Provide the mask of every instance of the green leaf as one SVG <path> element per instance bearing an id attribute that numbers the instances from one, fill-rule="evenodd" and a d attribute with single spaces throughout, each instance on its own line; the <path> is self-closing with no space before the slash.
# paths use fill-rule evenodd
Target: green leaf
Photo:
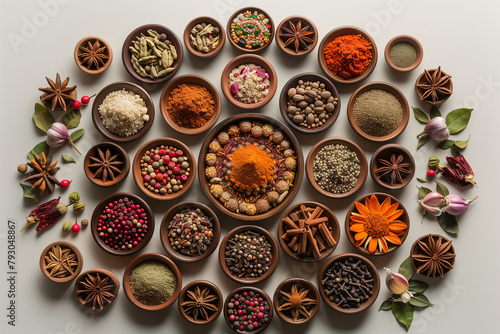
<path id="1" fill-rule="evenodd" d="M 420 137 L 418 141 L 417 148 L 418 149 L 424 145 L 430 140 L 430 136 L 427 134 L 424 134 L 421 136 Z"/>
<path id="2" fill-rule="evenodd" d="M 426 291 L 429 286 L 426 282 L 415 280 L 410 280 L 408 290 L 414 293 L 422 293 Z"/>
<path id="3" fill-rule="evenodd" d="M 466 128 L 470 119 L 473 109 L 463 108 L 459 108 L 461 109 L 456 109 L 450 112 L 446 117 L 446 123 L 451 134 L 455 134 L 461 131 Z"/>
<path id="4" fill-rule="evenodd" d="M 408 280 L 410 280 L 414 273 L 414 269 L 413 265 L 411 261 L 411 257 L 409 256 L 400 266 L 398 272 L 404 276 Z"/>
<path id="5" fill-rule="evenodd" d="M 444 196 L 448 196 L 449 195 L 449 191 L 447 187 L 441 183 L 437 181 L 435 181 L 436 183 L 436 191 L 442 195 Z"/>
<path id="6" fill-rule="evenodd" d="M 439 110 L 437 106 L 433 105 L 430 110 L 430 118 L 432 119 L 436 117 L 440 117 L 441 116 L 441 112 Z"/>
<path id="7" fill-rule="evenodd" d="M 432 190 L 428 188 L 424 187 L 417 187 L 418 191 L 418 199 L 420 200 L 424 198 L 428 193 L 432 192 Z"/>
<path id="8" fill-rule="evenodd" d="M 454 145 L 461 150 L 465 149 L 467 146 L 470 139 L 470 135 L 469 138 L 465 141 L 456 141 L 455 140 Z"/>
<path id="9" fill-rule="evenodd" d="M 444 150 L 451 148 L 454 145 L 455 141 L 448 139 L 438 144 L 437 147 Z"/>
<path id="10" fill-rule="evenodd" d="M 426 183 L 426 181 L 425 180 L 421 178 L 417 178 L 417 182 L 418 181 L 422 183 Z"/>
<path id="11" fill-rule="evenodd" d="M 456 217 L 445 212 L 443 212 L 437 219 L 439 224 L 444 231 L 451 234 L 456 234 L 460 232 Z"/>
<path id="12" fill-rule="evenodd" d="M 415 118 L 420 122 L 425 124 L 429 122 L 429 118 L 422 110 L 418 108 L 412 107 L 412 110 L 413 108 Z"/>
<path id="13" fill-rule="evenodd" d="M 35 123 L 36 126 L 46 134 L 48 130 L 55 121 L 54 117 L 52 115 L 48 109 L 44 106 L 42 104 L 36 103 L 34 108 L 35 110 L 33 114 L 33 119 Z"/>
<path id="14" fill-rule="evenodd" d="M 74 159 L 70 156 L 66 155 L 62 155 L 62 159 L 67 163 L 76 163 Z"/>
<path id="15" fill-rule="evenodd" d="M 379 309 L 379 311 L 382 310 L 390 310 L 392 307 L 392 302 L 393 304 L 392 298 L 388 298 L 388 299 L 384 301 L 381 305 Z"/>
<path id="16" fill-rule="evenodd" d="M 410 304 L 417 307 L 424 307 L 433 306 L 433 305 L 428 299 L 426 296 L 421 294 L 422 295 L 414 295 L 414 296 L 410 298 L 409 304 Z"/>
<path id="17" fill-rule="evenodd" d="M 451 155 L 454 157 L 456 157 L 456 153 L 459 151 L 460 151 L 457 146 L 453 145 L 451 148 Z"/>
<path id="18" fill-rule="evenodd" d="M 79 129 L 70 134 L 71 139 L 74 143 L 75 142 L 82 137 L 85 132 L 85 129 Z"/>
<path id="19" fill-rule="evenodd" d="M 396 319 L 403 325 L 407 328 L 408 330 L 411 325 L 413 318 L 414 310 L 414 306 L 409 303 L 395 302 L 393 303 L 392 304 L 392 311 Z"/>
<path id="20" fill-rule="evenodd" d="M 64 116 L 63 120 L 63 124 L 69 129 L 76 128 L 80 124 L 80 120 L 82 115 L 79 109 L 73 109 L 73 110 L 69 112 Z"/>
<path id="21" fill-rule="evenodd" d="M 33 154 L 38 154 L 36 155 L 41 156 L 42 151 L 45 155 L 48 155 L 49 151 L 49 147 L 45 140 L 42 142 L 38 143 L 27 155 L 29 159 L 35 159 Z"/>
<path id="22" fill-rule="evenodd" d="M 32 199 L 38 202 L 39 198 L 39 193 L 38 189 L 32 189 L 32 187 L 22 183 L 20 183 L 21 188 L 22 186 L 23 192 L 23 197 Z"/>

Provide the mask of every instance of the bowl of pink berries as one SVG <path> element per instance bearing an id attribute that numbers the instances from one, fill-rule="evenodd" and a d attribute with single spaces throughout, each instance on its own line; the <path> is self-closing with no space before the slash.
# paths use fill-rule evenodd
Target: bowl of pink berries
<path id="1" fill-rule="evenodd" d="M 91 229 L 92 235 L 96 243 L 106 252 L 115 255 L 124 256 L 133 254 L 145 247 L 152 237 L 154 230 L 154 215 L 148 204 L 140 197 L 131 193 L 122 192 L 111 195 L 105 198 L 96 206 L 91 219 Z"/>
<path id="2" fill-rule="evenodd" d="M 184 195 L 193 183 L 196 175 L 196 160 L 191 150 L 183 143 L 178 140 L 171 138 L 162 137 L 154 139 L 144 144 L 137 152 L 133 161 L 132 169 L 135 182 L 141 191 L 148 196 L 157 200 L 171 200 Z"/>

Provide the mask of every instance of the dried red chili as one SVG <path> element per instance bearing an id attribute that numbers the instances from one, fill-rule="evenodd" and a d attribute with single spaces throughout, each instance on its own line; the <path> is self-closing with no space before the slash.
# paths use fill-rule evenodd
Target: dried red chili
<path id="1" fill-rule="evenodd" d="M 51 226 L 65 213 L 67 209 L 65 204 L 59 203 L 59 198 L 48 201 L 38 206 L 30 212 L 26 219 L 27 223 L 21 230 L 22 231 L 31 224 L 38 223 L 35 231 L 40 232 Z M 60 207 L 59 204 L 62 204 Z"/>
<path id="2" fill-rule="evenodd" d="M 439 164 L 437 173 L 443 174 L 443 176 L 451 182 L 460 186 L 466 186 L 471 184 L 477 187 L 477 186 L 473 178 L 474 176 L 474 172 L 465 158 L 460 152 L 456 152 L 456 157 L 445 157 L 452 170 Z"/>

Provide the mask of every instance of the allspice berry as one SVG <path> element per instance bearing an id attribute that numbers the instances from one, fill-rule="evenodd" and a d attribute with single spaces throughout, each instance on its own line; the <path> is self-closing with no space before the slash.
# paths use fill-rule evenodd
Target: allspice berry
<path id="1" fill-rule="evenodd" d="M 87 226 L 89 223 L 87 219 L 83 219 L 82 221 L 81 219 L 81 225 L 83 226 Z"/>
<path id="2" fill-rule="evenodd" d="M 27 173 L 26 172 L 28 168 L 27 164 L 19 164 L 17 168 L 18 172 L 21 174 Z"/>

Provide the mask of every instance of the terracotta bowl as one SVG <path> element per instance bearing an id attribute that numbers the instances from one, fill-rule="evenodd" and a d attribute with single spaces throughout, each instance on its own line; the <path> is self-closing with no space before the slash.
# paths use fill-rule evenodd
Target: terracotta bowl
<path id="1" fill-rule="evenodd" d="M 171 200 L 179 197 L 185 194 L 191 186 L 196 176 L 196 160 L 191 150 L 183 143 L 173 138 L 161 137 L 149 141 L 139 148 L 132 163 L 132 171 L 136 185 L 143 193 L 152 198 L 158 200 Z M 183 151 L 184 155 L 188 158 L 190 173 L 188 179 L 181 190 L 168 194 L 169 193 L 163 195 L 158 193 L 154 193 L 144 186 L 143 177 L 141 173 L 140 162 L 145 153 L 150 149 L 162 145 L 169 146 L 173 146 Z"/>
<path id="2" fill-rule="evenodd" d="M 221 78 L 221 86 L 223 94 L 230 103 L 239 108 L 246 110 L 251 110 L 260 108 L 270 102 L 276 92 L 277 88 L 278 78 L 274 68 L 268 60 L 260 56 L 251 54 L 246 54 L 238 56 L 230 61 L 223 70 Z M 260 101 L 255 103 L 244 103 L 239 101 L 234 98 L 230 91 L 229 82 L 229 75 L 232 70 L 244 64 L 254 64 L 259 66 L 265 70 L 270 76 L 270 86 L 268 95 Z"/>
<path id="3" fill-rule="evenodd" d="M 338 137 L 331 137 L 323 140 L 314 145 L 307 156 L 306 165 L 306 172 L 308 180 L 316 191 L 325 196 L 332 198 L 344 198 L 350 196 L 359 190 L 365 182 L 368 171 L 368 165 L 365 154 L 359 146 L 353 142 L 347 139 Z M 324 147 L 330 145 L 335 145 L 338 144 L 343 145 L 355 152 L 360 162 L 360 174 L 356 185 L 350 190 L 348 192 L 336 194 L 322 189 L 314 179 L 313 167 L 315 159 L 319 151 Z"/>
<path id="4" fill-rule="evenodd" d="M 385 255 L 393 252 L 398 249 L 400 245 L 396 245 L 388 242 L 388 252 L 386 253 L 382 252 L 377 248 L 374 253 L 370 253 L 367 248 L 364 248 L 363 245 L 356 247 L 356 242 L 354 238 L 355 233 L 350 230 L 350 221 L 351 213 L 354 212 L 359 213 L 355 205 L 355 202 L 358 202 L 364 205 L 365 203 L 365 198 L 370 198 L 372 194 L 376 196 L 380 204 L 388 197 L 391 199 L 391 204 L 399 202 L 398 210 L 401 209 L 404 211 L 400 217 L 395 219 L 404 223 L 408 226 L 407 227 L 403 234 L 399 237 L 401 241 L 401 244 L 403 244 L 407 237 L 409 232 L 410 226 L 410 220 L 408 212 L 405 208 L 402 203 L 398 201 L 395 197 L 388 194 L 382 193 L 370 193 L 356 200 L 350 207 L 347 212 L 345 220 L 345 231 L 349 241 L 360 253 L 367 255 Z"/>
<path id="5" fill-rule="evenodd" d="M 303 324 L 312 320 L 319 310 L 320 302 L 319 292 L 314 284 L 305 279 L 296 277 L 286 279 L 279 284 L 275 291 L 273 299 L 274 310 L 280 319 L 289 324 Z M 305 298 L 309 298 L 315 301 L 317 303 L 309 306 L 305 306 L 310 314 L 309 318 L 304 318 L 301 313 L 298 320 L 294 320 L 290 310 L 279 310 L 279 307 L 285 303 L 290 302 L 280 291 L 290 293 L 291 289 L 294 284 L 295 284 L 299 292 L 306 288 L 309 292 Z"/>
<path id="6" fill-rule="evenodd" d="M 74 57 L 76 65 L 84 72 L 90 74 L 99 74 L 105 71 L 109 67 L 111 63 L 113 58 L 113 54 L 112 49 L 109 43 L 99 37 L 93 36 L 89 36 L 80 40 L 77 44 L 74 51 Z M 81 46 L 90 50 L 89 43 L 93 46 L 98 40 L 100 44 L 100 48 L 105 47 L 102 54 L 108 58 L 103 60 L 104 64 L 102 66 L 99 62 L 99 68 L 96 68 L 94 65 L 89 68 L 86 64 L 82 63 L 82 59 L 86 57 L 80 57 L 79 55 L 81 51 L 80 48 Z"/>
<path id="7" fill-rule="evenodd" d="M 448 99 L 451 95 L 453 91 L 453 84 L 450 78 L 444 86 L 444 88 L 448 89 L 451 93 L 449 94 L 439 94 L 438 96 L 439 98 L 434 102 L 428 97 L 424 99 L 423 94 L 426 92 L 423 90 L 418 88 L 418 85 L 422 83 L 427 84 L 427 80 L 425 80 L 425 71 L 419 75 L 416 81 L 415 86 L 416 91 L 418 96 L 421 101 L 434 105 L 439 106 Z M 431 76 L 439 69 L 431 69 L 427 71 Z M 447 73 L 441 70 L 442 74 L 446 75 Z"/>
<path id="8" fill-rule="evenodd" d="M 423 48 L 419 41 L 415 37 L 408 35 L 398 35 L 391 39 L 387 44 L 384 53 L 385 59 L 388 65 L 395 70 L 401 72 L 408 72 L 413 70 L 420 65 L 423 58 Z M 406 67 L 399 67 L 393 63 L 390 56 L 390 52 L 393 46 L 398 43 L 407 43 L 411 45 L 415 48 L 416 52 L 416 58 L 414 62 L 410 66 Z"/>
<path id="9" fill-rule="evenodd" d="M 93 212 L 90 225 L 93 238 L 96 243 L 100 247 L 106 252 L 113 255 L 122 256 L 127 256 L 135 253 L 143 249 L 148 243 L 153 235 L 155 226 L 154 215 L 148 204 L 141 198 L 135 194 L 123 192 L 119 192 L 111 195 L 103 199 L 96 207 Z M 130 200 L 133 200 L 135 204 L 139 204 L 146 214 L 148 222 L 148 232 L 136 246 L 129 249 L 116 249 L 111 247 L 102 240 L 99 235 L 99 231 L 97 230 L 100 217 L 101 214 L 107 205 L 111 202 L 117 201 L 126 197 Z"/>
<path id="10" fill-rule="evenodd" d="M 400 189 L 407 185 L 413 178 L 415 171 L 415 162 L 413 156 L 407 149 L 400 145 L 396 144 L 386 144 L 378 149 L 373 153 L 370 165 L 370 173 L 374 181 L 381 186 L 388 189 Z M 400 155 L 404 157 L 402 163 L 408 163 L 411 165 L 406 168 L 410 173 L 400 174 L 402 177 L 402 183 L 396 182 L 391 185 L 391 172 L 383 176 L 382 177 L 383 171 L 377 174 L 376 169 L 386 166 L 380 163 L 380 158 L 392 163 L 391 157 L 394 153 L 396 158 Z"/>
<path id="11" fill-rule="evenodd" d="M 242 225 L 228 232 L 222 241 L 219 250 L 219 264 L 225 275 L 234 281 L 241 284 L 250 285 L 256 284 L 262 282 L 271 276 L 277 267 L 279 259 L 279 254 L 278 243 L 272 234 L 264 228 L 253 225 Z M 271 246 L 272 260 L 270 267 L 262 276 L 255 278 L 243 278 L 232 274 L 227 266 L 225 253 L 228 242 L 234 235 L 246 231 L 252 231 L 264 236 Z"/>
<path id="12" fill-rule="evenodd" d="M 301 57 L 308 54 L 316 47 L 318 40 L 318 30 L 315 25 L 310 19 L 300 16 L 289 16 L 282 21 L 276 28 L 276 42 L 279 48 L 286 54 L 295 57 Z M 300 21 L 302 30 L 308 26 L 310 27 L 306 31 L 314 33 L 304 37 L 310 38 L 313 42 L 309 44 L 307 49 L 303 48 L 302 43 L 298 52 L 295 52 L 294 42 L 285 47 L 285 44 L 289 38 L 280 36 L 281 34 L 285 34 L 287 33 L 283 28 L 291 30 L 290 23 L 292 23 L 295 28 Z"/>
<path id="13" fill-rule="evenodd" d="M 323 76 L 315 73 L 304 73 L 295 76 L 288 81 L 283 87 L 280 96 L 279 100 L 280 112 L 286 124 L 294 130 L 306 134 L 316 134 L 330 128 L 336 121 L 340 113 L 341 107 L 339 94 L 336 88 L 330 80 Z M 328 119 L 325 124 L 321 125 L 321 126 L 309 129 L 297 124 L 288 116 L 287 106 L 288 100 L 289 102 L 288 92 L 291 88 L 295 88 L 297 85 L 299 80 L 315 82 L 318 81 L 325 84 L 327 90 L 331 92 L 333 98 L 337 98 L 337 104 L 332 114 Z"/>
<path id="14" fill-rule="evenodd" d="M 319 292 L 323 300 L 329 307 L 338 312 L 345 314 L 354 314 L 362 312 L 368 309 L 374 303 L 378 296 L 380 288 L 380 278 L 376 267 L 366 258 L 358 254 L 352 253 L 342 253 L 331 258 L 323 264 L 318 273 L 318 282 Z M 348 260 L 352 257 L 354 264 L 361 260 L 361 264 L 365 264 L 372 277 L 373 281 L 372 295 L 357 308 L 345 309 L 339 306 L 335 302 L 330 300 L 325 291 L 322 282 L 328 269 L 337 261 L 343 261 Z"/>
<path id="15" fill-rule="evenodd" d="M 205 280 L 196 280 L 189 283 L 182 289 L 178 298 L 178 306 L 180 314 L 189 322 L 198 325 L 203 325 L 211 323 L 217 319 L 220 314 L 222 310 L 224 301 L 223 296 L 220 290 L 217 285 L 209 281 Z M 218 311 L 208 311 L 209 315 L 207 319 L 199 319 L 195 320 L 194 317 L 186 312 L 186 308 L 190 305 L 183 306 L 182 304 L 185 302 L 193 301 L 193 298 L 190 298 L 187 292 L 189 291 L 194 292 L 197 287 L 202 291 L 207 288 L 209 289 L 209 294 L 215 296 L 216 299 L 209 303 L 216 307 Z"/>
<path id="16" fill-rule="evenodd" d="M 259 333 L 263 331 L 268 327 L 272 320 L 273 316 L 273 305 L 271 299 L 266 292 L 256 287 L 252 286 L 246 286 L 240 287 L 235 289 L 228 294 L 225 300 L 224 305 L 224 316 L 227 324 L 231 329 L 240 334 L 244 333 L 251 334 L 255 334 Z M 242 331 L 237 328 L 233 327 L 232 323 L 229 318 L 228 309 L 229 309 L 228 305 L 232 297 L 236 294 L 242 293 L 246 291 L 248 292 L 252 291 L 259 294 L 269 305 L 269 320 L 262 326 L 252 331 L 246 330 Z"/>
<path id="17" fill-rule="evenodd" d="M 91 182 L 99 186 L 108 187 L 113 186 L 122 182 L 128 176 L 130 168 L 130 161 L 127 152 L 120 146 L 111 142 L 102 142 L 96 145 L 95 145 L 89 149 L 85 157 L 84 164 L 84 170 L 86 175 Z M 98 177 L 93 177 L 100 167 L 88 167 L 96 162 L 90 160 L 90 157 L 94 157 L 102 160 L 98 152 L 98 148 L 105 155 L 108 149 L 110 150 L 111 156 L 118 155 L 114 161 L 120 161 L 124 164 L 114 166 L 119 169 L 120 169 L 121 173 L 116 175 L 114 171 L 115 176 L 114 180 L 108 177 L 105 181 Z"/>
<path id="18" fill-rule="evenodd" d="M 226 28 L 226 33 L 229 41 L 234 47 L 240 51 L 251 53 L 252 52 L 257 52 L 262 50 L 266 48 L 271 44 L 274 37 L 275 31 L 275 27 L 272 19 L 270 15 L 266 12 L 259 8 L 255 7 L 246 7 L 238 10 L 230 16 Z M 247 12 L 245 11 L 251 11 L 252 13 L 256 11 L 260 14 L 264 14 L 263 15 L 270 20 L 269 21 L 271 36 L 269 42 L 265 44 L 261 47 L 254 49 L 250 49 L 239 45 L 232 39 L 231 24 L 236 17 L 241 13 Z"/>
<path id="19" fill-rule="evenodd" d="M 436 242 L 440 237 L 442 240 L 442 244 L 450 240 L 438 234 L 429 234 L 423 236 L 416 240 L 412 246 L 411 251 L 411 258 L 412 264 L 415 269 L 415 271 L 421 275 L 429 277 L 436 277 L 438 278 L 443 276 L 439 276 L 439 272 L 434 275 L 436 276 L 432 276 L 432 272 L 429 272 L 429 267 L 419 273 L 417 269 L 425 263 L 414 258 L 415 255 L 424 255 L 428 256 L 429 254 L 425 252 L 423 248 L 419 244 L 420 241 L 429 246 L 428 239 L 430 237 Z M 452 269 L 455 262 L 455 251 L 453 245 L 451 244 L 447 252 L 444 252 L 441 256 L 445 254 L 453 257 L 447 260 L 452 267 Z M 443 266 L 443 275 L 449 272 L 451 269 Z"/>
<path id="20" fill-rule="evenodd" d="M 327 33 L 319 45 L 318 56 L 319 65 L 327 77 L 335 83 L 348 84 L 354 84 L 365 80 L 373 71 L 377 63 L 378 57 L 378 51 L 374 39 L 365 31 L 357 27 L 351 26 L 341 26 Z M 360 75 L 354 78 L 346 79 L 333 73 L 327 66 L 324 56 L 324 51 L 327 45 L 338 37 L 345 35 L 361 35 L 366 40 L 372 44 L 372 58 L 371 62 L 365 71 Z"/>
<path id="21" fill-rule="evenodd" d="M 163 247 L 172 259 L 182 262 L 192 263 L 200 261 L 208 257 L 214 252 L 218 245 L 221 233 L 219 220 L 214 212 L 206 205 L 200 202 L 188 201 L 179 203 L 171 207 L 164 216 L 160 228 L 160 237 Z M 170 244 L 169 237 L 169 225 L 176 214 L 186 209 L 191 209 L 196 210 L 198 208 L 209 218 L 213 225 L 213 238 L 210 245 L 205 252 L 200 255 L 192 256 L 185 255 L 174 250 Z"/>
<path id="22" fill-rule="evenodd" d="M 209 80 L 197 75 L 183 75 L 176 78 L 169 82 L 162 92 L 160 100 L 160 108 L 162 116 L 168 125 L 177 132 L 188 135 L 198 135 L 210 129 L 217 121 L 220 115 L 221 109 L 221 98 L 215 86 Z M 197 128 L 190 128 L 181 126 L 174 122 L 170 116 L 168 110 L 168 101 L 173 90 L 183 84 L 188 84 L 201 86 L 206 88 L 211 95 L 214 101 L 214 113 L 212 117 L 204 126 Z"/>
<path id="23" fill-rule="evenodd" d="M 168 81 L 174 76 L 181 66 L 183 58 L 183 50 L 181 42 L 175 33 L 170 29 L 164 26 L 156 24 L 147 24 L 137 28 L 130 33 L 125 40 L 122 49 L 122 61 L 127 72 L 137 81 L 148 84 L 159 84 Z M 142 34 L 149 36 L 147 32 L 149 29 L 153 29 L 160 34 L 165 33 L 167 38 L 176 49 L 177 55 L 177 60 L 175 60 L 172 66 L 176 68 L 171 72 L 161 77 L 154 80 L 148 77 L 141 77 L 134 69 L 131 62 L 129 48 L 134 40 Z"/>
<path id="24" fill-rule="evenodd" d="M 134 141 L 145 135 L 149 130 L 154 122 L 155 110 L 153 102 L 149 94 L 141 87 L 135 83 L 127 82 L 115 82 L 103 88 L 97 95 L 94 100 L 92 107 L 92 118 L 94 125 L 100 134 L 101 134 L 106 138 L 112 141 L 122 143 Z M 123 89 L 138 94 L 144 101 L 148 110 L 147 113 L 149 120 L 145 123 L 143 128 L 134 134 L 127 136 L 121 136 L 108 130 L 103 124 L 99 111 L 99 107 L 103 102 L 107 95 L 111 93 Z"/>
<path id="25" fill-rule="evenodd" d="M 334 213 L 325 205 L 317 202 L 309 201 L 305 201 L 293 205 L 283 214 L 278 226 L 278 236 L 279 242 L 283 250 L 291 257 L 297 260 L 307 262 L 314 262 L 323 260 L 331 254 L 336 248 L 340 239 L 340 225 Z M 321 217 L 328 217 L 328 223 L 332 230 L 331 234 L 336 243 L 330 248 L 323 238 L 322 242 L 326 248 L 320 252 L 321 256 L 318 258 L 314 258 L 314 256 L 300 255 L 288 246 L 289 241 L 286 241 L 283 237 L 290 228 L 284 223 L 284 219 L 288 217 L 292 213 L 299 209 L 301 205 L 305 205 L 307 207 L 320 207 L 323 211 Z M 299 218 L 303 218 L 301 215 Z M 316 233 L 320 233 L 318 230 Z"/>
<path id="26" fill-rule="evenodd" d="M 39 263 L 40 268 L 44 276 L 48 279 L 54 282 L 59 283 L 63 283 L 71 281 L 79 275 L 83 267 L 83 257 L 81 253 L 77 247 L 73 244 L 68 242 L 62 241 L 58 241 L 50 244 L 43 250 L 40 256 Z M 76 255 L 75 261 L 78 263 L 72 274 L 65 277 L 56 277 L 50 276 L 50 270 L 46 270 L 46 263 L 45 258 L 53 247 L 58 245 L 62 249 L 70 249 L 72 253 Z"/>
<path id="27" fill-rule="evenodd" d="M 373 142 L 385 142 L 393 139 L 399 136 L 405 129 L 408 123 L 410 114 L 408 101 L 400 90 L 391 84 L 383 82 L 371 82 L 360 87 L 350 97 L 347 108 L 347 114 L 350 125 L 357 134 L 366 139 Z M 354 105 L 357 98 L 362 94 L 373 89 L 380 89 L 388 92 L 395 96 L 401 105 L 403 113 L 402 120 L 399 126 L 390 134 L 383 136 L 373 136 L 366 133 L 359 127 L 354 118 Z"/>
<path id="28" fill-rule="evenodd" d="M 270 117 L 259 114 L 244 113 L 226 119 L 213 128 L 207 136 L 200 150 L 198 162 L 198 172 L 201 187 L 205 195 L 216 208 L 228 216 L 238 219 L 248 221 L 260 221 L 272 217 L 285 208 L 293 199 L 299 191 L 304 173 L 303 167 L 304 163 L 301 147 L 299 142 L 290 130 L 280 122 Z M 241 121 L 247 120 L 262 124 L 270 124 L 276 129 L 278 129 L 284 133 L 296 153 L 297 161 L 297 167 L 295 171 L 295 178 L 293 182 L 293 186 L 286 197 L 281 203 L 264 213 L 251 216 L 244 213 L 239 213 L 231 211 L 224 206 L 220 201 L 211 194 L 209 181 L 205 175 L 206 164 L 205 157 L 209 150 L 209 145 L 212 139 L 216 137 L 219 132 L 233 124 L 237 124 Z"/>
<path id="29" fill-rule="evenodd" d="M 192 54 L 198 57 L 207 59 L 212 58 L 219 54 L 219 53 L 225 45 L 226 35 L 224 27 L 215 19 L 211 17 L 205 16 L 201 16 L 194 19 L 187 24 L 183 36 L 183 40 L 187 50 Z M 190 35 L 193 28 L 198 24 L 202 24 L 203 23 L 210 24 L 215 27 L 219 27 L 219 43 L 217 47 L 213 50 L 207 53 L 202 52 L 197 50 L 191 43 Z"/>
<path id="30" fill-rule="evenodd" d="M 108 297 L 109 302 L 103 303 L 102 307 L 105 308 L 111 304 L 114 300 L 118 294 L 120 286 L 119 280 L 117 278 L 113 273 L 105 269 L 97 268 L 88 270 L 83 273 L 79 276 L 75 282 L 75 286 L 74 288 L 75 294 L 81 304 L 93 309 L 100 309 L 99 305 L 96 301 L 95 305 L 93 300 L 86 302 L 85 301 L 89 293 L 84 293 L 80 290 L 84 290 L 89 289 L 82 284 L 87 281 L 88 274 L 90 275 L 95 279 L 98 274 L 101 280 L 108 278 L 108 282 L 100 288 L 110 285 L 113 288 L 103 290 L 112 294 L 112 296 Z"/>
<path id="31" fill-rule="evenodd" d="M 153 253 L 146 253 L 134 258 L 127 266 L 125 270 L 122 282 L 124 291 L 127 298 L 131 303 L 141 309 L 148 311 L 158 311 L 166 309 L 174 303 L 179 296 L 182 286 L 182 280 L 181 273 L 175 263 L 167 257 L 161 254 Z M 176 280 L 176 287 L 171 297 L 165 302 L 161 304 L 152 306 L 141 302 L 133 295 L 130 284 L 132 271 L 140 264 L 150 260 L 162 262 L 165 265 L 175 274 Z"/>

